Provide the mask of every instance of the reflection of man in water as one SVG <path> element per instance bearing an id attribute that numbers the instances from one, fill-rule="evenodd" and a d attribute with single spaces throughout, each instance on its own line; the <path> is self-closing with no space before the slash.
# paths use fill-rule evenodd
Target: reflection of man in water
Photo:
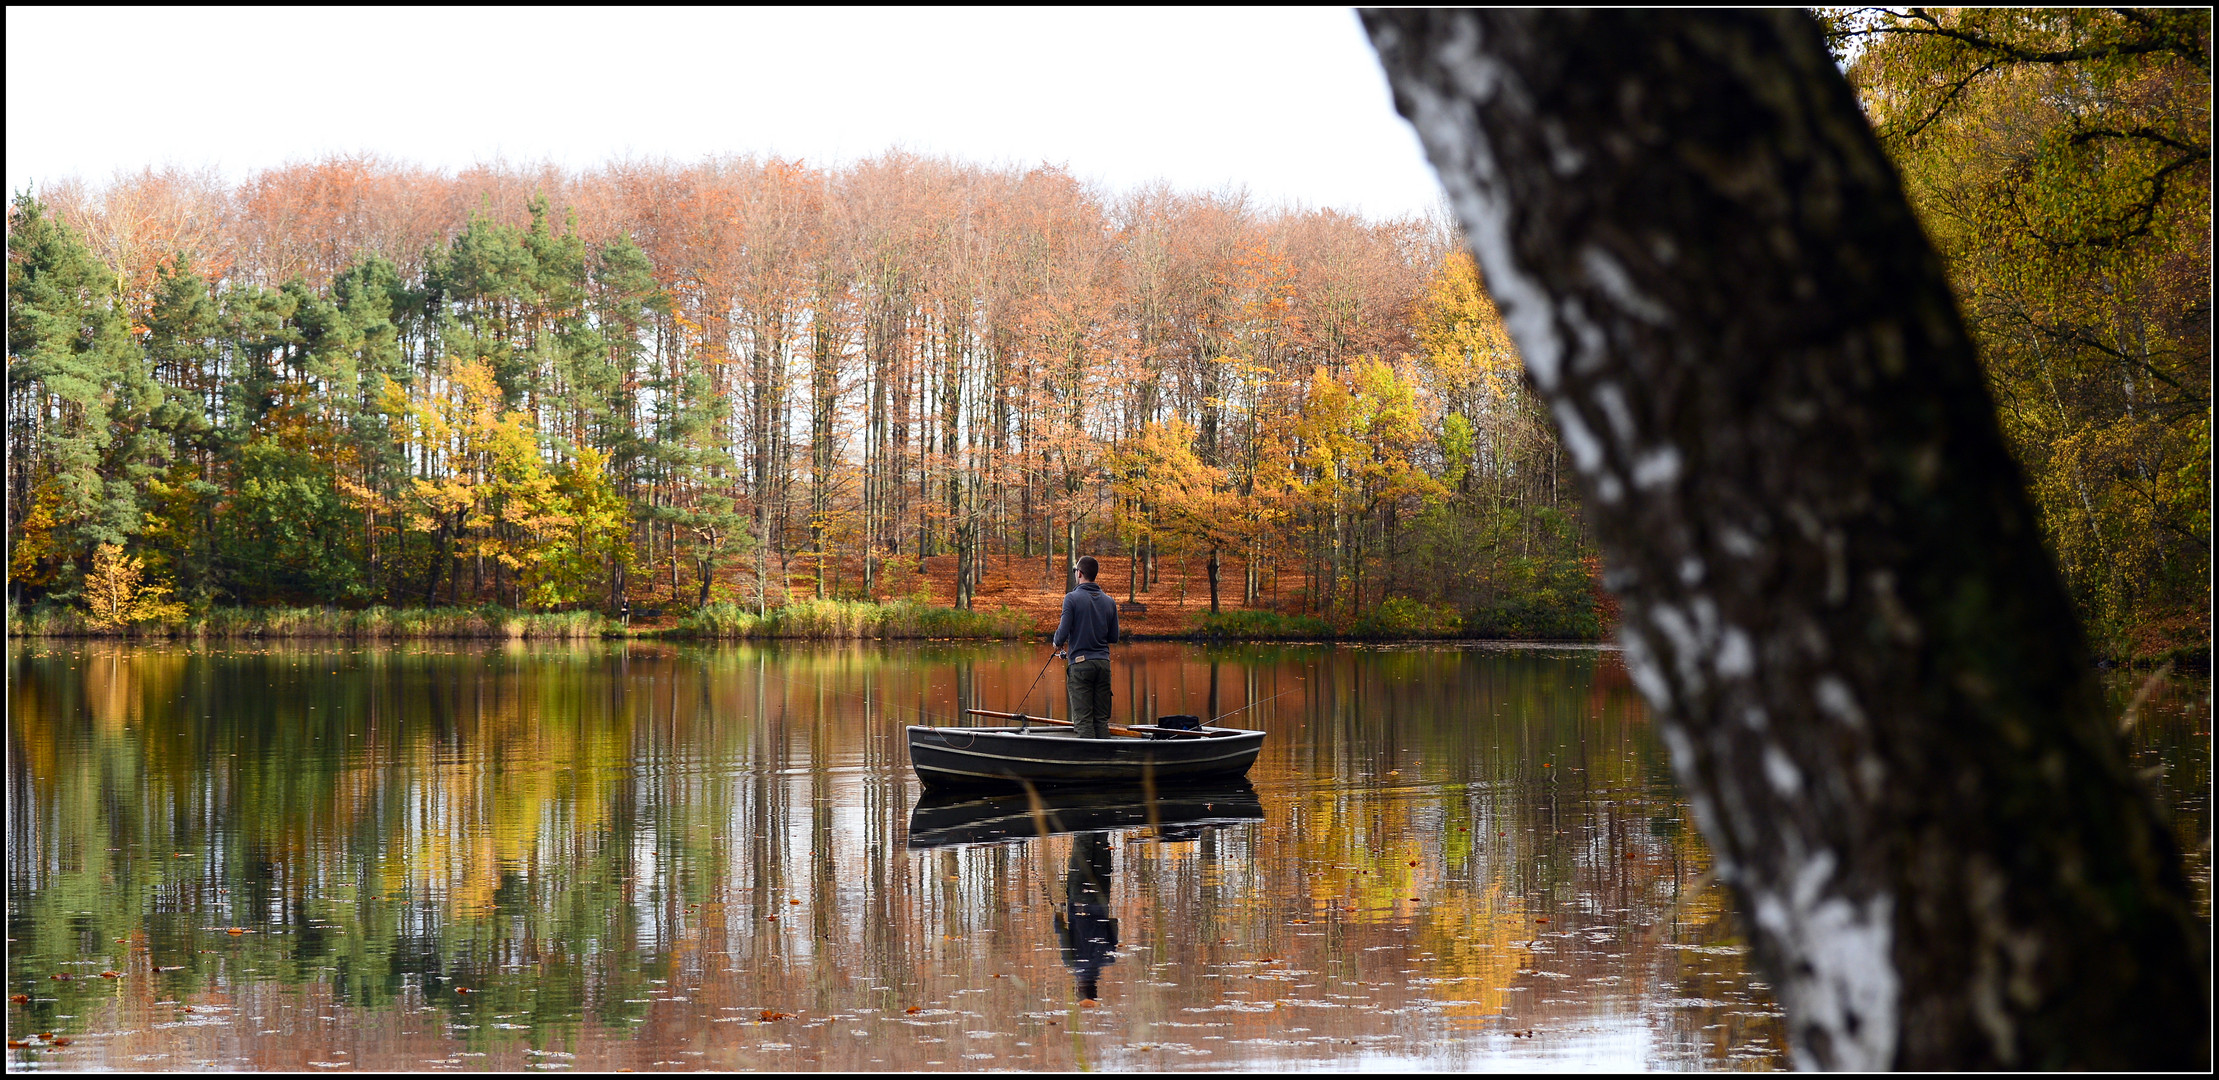
<path id="1" fill-rule="evenodd" d="M 1080 998 L 1097 1000 L 1098 969 L 1113 962 L 1118 939 L 1117 920 L 1109 916 L 1108 893 L 1113 862 L 1108 832 L 1087 832 L 1074 836 L 1068 863 L 1066 912 L 1056 913 L 1055 924 L 1062 939 L 1062 961 L 1073 970 Z"/>

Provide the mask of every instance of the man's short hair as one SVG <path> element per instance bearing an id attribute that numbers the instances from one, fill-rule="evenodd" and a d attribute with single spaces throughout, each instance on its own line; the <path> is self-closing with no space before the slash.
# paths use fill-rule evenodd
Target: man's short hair
<path id="1" fill-rule="evenodd" d="M 1099 562 L 1091 555 L 1081 557 L 1077 563 L 1077 569 L 1080 576 L 1085 580 L 1090 582 L 1095 580 L 1099 571 Z"/>

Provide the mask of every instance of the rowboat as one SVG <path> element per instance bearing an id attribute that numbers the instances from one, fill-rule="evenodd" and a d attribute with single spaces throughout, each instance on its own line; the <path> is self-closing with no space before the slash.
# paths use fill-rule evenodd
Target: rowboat
<path id="1" fill-rule="evenodd" d="M 913 849 L 1017 841 L 1039 836 L 1152 826 L 1161 841 L 1193 840 L 1209 828 L 1264 820 L 1263 807 L 1253 788 L 1241 782 L 1183 785 L 1162 791 L 1151 803 L 1142 792 L 1126 788 L 1064 788 L 1022 792 L 987 793 L 940 788 L 926 793 L 913 810 L 906 844 Z"/>
<path id="2" fill-rule="evenodd" d="M 979 713 L 1018 719 L 1018 726 L 908 726 L 907 733 L 913 769 L 927 787 L 1102 785 L 1181 784 L 1204 779 L 1228 780 L 1244 776 L 1255 760 L 1265 735 L 1262 731 L 1204 726 L 1191 730 L 1143 726 L 1111 728 L 1118 738 L 1080 739 L 1066 726 L 1032 725 L 1066 723 L 972 709 Z"/>

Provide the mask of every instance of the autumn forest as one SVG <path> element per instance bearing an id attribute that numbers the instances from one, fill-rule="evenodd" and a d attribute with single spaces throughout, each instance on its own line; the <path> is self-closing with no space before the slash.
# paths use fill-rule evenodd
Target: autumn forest
<path id="1" fill-rule="evenodd" d="M 991 560 L 1034 559 L 1057 586 L 1074 550 L 1212 559 L 1227 600 L 1251 605 L 1273 591 L 1297 608 L 1349 614 L 1398 594 L 1467 606 L 1541 585 L 1585 600 L 1587 574 L 1545 426 L 1519 390 L 1515 355 L 1450 237 L 1420 221 L 1370 223 L 1332 212 L 1258 212 L 1239 197 L 1149 190 L 1107 201 L 1066 175 L 889 156 L 830 173 L 774 160 L 615 168 L 585 176 L 488 170 L 452 179 L 354 159 L 273 171 L 238 189 L 152 172 L 76 202 L 18 200 L 10 241 L 20 282 L 17 352 L 41 377 L 13 381 L 14 586 L 28 595 L 68 589 L 74 564 L 101 542 L 132 549 L 189 604 L 497 604 L 520 608 L 745 605 L 906 592 L 921 559 L 953 554 L 958 608 Z M 41 333 L 74 322 L 63 348 Z"/>
<path id="2" fill-rule="evenodd" d="M 1260 206 L 1235 191 L 1103 190 L 1065 173 L 891 153 L 838 167 L 756 158 L 618 163 L 580 172 L 494 164 L 454 175 L 364 156 L 309 161 L 233 180 L 174 168 L 17 194 L 9 213 L 7 532 L 10 612 L 85 608 L 122 563 L 171 618 L 230 608 L 497 607 L 522 611 L 768 611 L 802 603 L 927 598 L 971 610 L 990 572 L 1059 594 L 1079 553 L 1117 558 L 1104 587 L 1145 601 L 1171 565 L 1195 569 L 1195 611 L 1435 633 L 1595 638 L 1610 616 L 1566 464 L 1460 238 L 1439 221 Z M 1952 273 L 2062 569 L 2099 646 L 2116 655 L 2208 650 L 2209 239 L 2208 30 L 2093 13 L 1966 13 L 1935 34 L 1915 15 L 1834 19 L 1833 36 Z"/>

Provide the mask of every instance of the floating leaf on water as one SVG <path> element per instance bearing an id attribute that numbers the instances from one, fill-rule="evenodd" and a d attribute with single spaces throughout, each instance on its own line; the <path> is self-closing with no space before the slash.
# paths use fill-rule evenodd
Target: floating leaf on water
<path id="1" fill-rule="evenodd" d="M 19 1004 L 27 1004 L 30 1000 L 29 994 L 17 994 L 10 997 L 10 1001 Z"/>
<path id="2" fill-rule="evenodd" d="M 920 1006 L 910 1006 L 904 1010 L 906 1014 L 916 1014 L 922 1011 Z"/>
<path id="3" fill-rule="evenodd" d="M 789 1018 L 792 1014 L 766 1009 L 759 1012 L 760 1021 L 767 1023 Z"/>

